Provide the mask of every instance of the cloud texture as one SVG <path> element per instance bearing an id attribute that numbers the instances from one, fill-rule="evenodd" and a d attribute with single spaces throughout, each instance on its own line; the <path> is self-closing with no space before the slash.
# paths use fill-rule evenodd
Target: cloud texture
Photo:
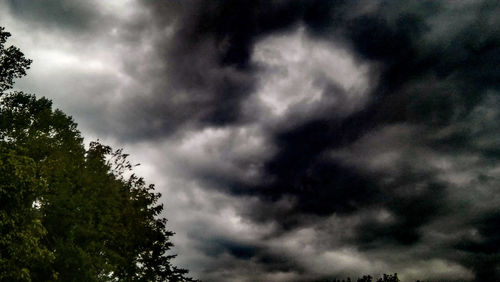
<path id="1" fill-rule="evenodd" d="M 500 281 L 499 119 L 500 115 L 500 6 L 493 1 L 256 1 L 138 1 L 83 4 L 76 1 L 49 1 L 48 7 L 26 1 L 2 1 L 1 22 L 13 33 L 16 45 L 35 61 L 31 74 L 17 86 L 53 98 L 56 104 L 75 117 L 88 137 L 98 136 L 131 152 L 144 164 L 141 172 L 162 189 L 177 247 L 179 264 L 192 270 L 195 276 L 207 281 L 312 281 L 371 273 L 398 272 L 402 279 L 442 279 L 448 281 Z"/>

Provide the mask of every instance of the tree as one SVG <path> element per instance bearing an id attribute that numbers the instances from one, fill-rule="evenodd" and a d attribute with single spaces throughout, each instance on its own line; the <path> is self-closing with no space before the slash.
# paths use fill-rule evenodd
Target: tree
<path id="1" fill-rule="evenodd" d="M 5 48 L 4 45 L 7 39 L 11 34 L 7 32 L 5 32 L 3 27 L 0 27 L 0 96 L 6 90 L 12 88 L 14 78 L 18 78 L 24 76 L 31 63 L 31 60 L 25 58 L 23 53 L 16 47 L 12 46 Z"/>
<path id="2" fill-rule="evenodd" d="M 92 142 L 86 150 L 81 136 L 73 119 L 59 110 L 53 110 L 51 100 L 19 92 L 7 92 L 13 85 L 13 79 L 24 75 L 30 61 L 15 47 L 3 48 L 9 34 L 1 28 L 0 91 L 0 281 L 193 281 L 184 275 L 188 272 L 171 265 L 171 259 L 175 256 L 167 254 L 173 245 L 169 239 L 174 234 L 166 229 L 166 219 L 161 217 L 163 206 L 158 203 L 161 195 L 154 192 L 154 185 L 146 185 L 145 180 L 133 174 L 125 177 L 133 168 L 121 150 L 114 150 L 98 142 Z"/>

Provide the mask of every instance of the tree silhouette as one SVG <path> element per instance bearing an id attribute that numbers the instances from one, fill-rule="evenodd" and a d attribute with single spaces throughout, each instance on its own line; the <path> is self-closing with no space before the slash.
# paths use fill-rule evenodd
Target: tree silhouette
<path id="1" fill-rule="evenodd" d="M 0 27 L 0 95 L 6 90 L 12 88 L 14 78 L 18 78 L 24 76 L 31 63 L 31 60 L 25 58 L 23 53 L 16 47 L 12 46 L 5 48 L 4 45 L 7 39 L 11 34 L 5 31 L 4 27 Z"/>
<path id="2" fill-rule="evenodd" d="M 174 234 L 166 229 L 166 219 L 161 217 L 163 206 L 158 203 L 161 195 L 154 192 L 154 185 L 146 185 L 145 181 L 131 172 L 133 166 L 127 160 L 127 155 L 120 150 L 114 150 L 98 142 L 92 142 L 86 150 L 81 135 L 72 119 L 59 110 L 53 110 L 51 100 L 10 90 L 14 79 L 25 74 L 30 62 L 17 47 L 4 47 L 8 34 L 0 27 L 0 281 L 194 281 L 184 275 L 188 272 L 173 266 L 170 261 L 176 256 L 168 254 L 172 246 L 169 238 Z"/>
<path id="3" fill-rule="evenodd" d="M 368 275 L 364 275 L 356 280 L 358 282 L 399 282 L 402 280 L 399 280 L 397 273 L 392 274 L 394 275 L 388 274 L 383 274 L 382 277 L 381 277 L 376 280 L 372 280 L 374 279 L 372 276 Z M 339 280 L 341 279 L 331 279 L 321 280 L 317 281 L 326 282 L 349 282 L 354 281 L 349 277 L 346 278 L 346 279 Z M 425 282 L 423 281 L 417 280 L 416 282 Z"/>

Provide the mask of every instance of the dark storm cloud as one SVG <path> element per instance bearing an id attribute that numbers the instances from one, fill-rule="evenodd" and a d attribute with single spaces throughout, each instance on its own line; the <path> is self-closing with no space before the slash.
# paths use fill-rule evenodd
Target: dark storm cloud
<path id="1" fill-rule="evenodd" d="M 146 104 L 139 110 L 151 120 L 141 125 L 144 136 L 161 136 L 173 132 L 184 125 L 207 125 L 222 126 L 246 121 L 249 117 L 242 114 L 242 103 L 255 89 L 257 67 L 250 62 L 254 43 L 260 38 L 270 33 L 288 29 L 296 25 L 301 18 L 310 15 L 303 10 L 312 4 L 295 1 L 216 2 L 184 1 L 180 2 L 166 1 L 160 3 L 153 1 L 142 1 L 146 6 L 150 7 L 153 18 L 153 23 L 157 25 L 160 35 L 153 43 L 158 52 L 153 60 L 162 60 L 167 63 L 147 74 L 146 81 L 153 81 L 158 77 L 153 90 L 152 97 L 141 98 L 141 104 Z M 161 36 L 167 26 L 173 30 L 173 36 Z"/>
<path id="2" fill-rule="evenodd" d="M 354 234 L 344 242 L 365 250 L 385 250 L 394 246 L 410 248 L 422 243 L 426 234 L 425 228 L 441 218 L 452 216 L 457 206 L 454 194 L 468 185 L 457 184 L 457 176 L 443 176 L 445 169 L 436 169 L 430 164 L 440 158 L 451 158 L 450 154 L 471 155 L 484 160 L 483 164 L 491 169 L 498 161 L 495 147 L 485 141 L 479 150 L 477 142 L 487 134 L 470 128 L 473 115 L 487 99 L 496 99 L 500 84 L 500 46 L 498 5 L 489 1 L 457 4 L 445 1 L 426 1 L 407 3 L 391 1 L 235 1 L 225 2 L 191 1 L 165 5 L 147 0 L 158 25 L 173 25 L 173 36 L 157 39 L 155 46 L 166 63 L 164 75 L 169 81 L 154 90 L 149 110 L 156 119 L 173 119 L 171 123 L 155 129 L 154 135 L 168 134 L 183 124 L 229 128 L 262 122 L 244 110 L 243 104 L 260 89 L 258 75 L 262 70 L 252 59 L 256 46 L 263 40 L 276 34 L 291 34 L 300 26 L 314 39 L 332 42 L 349 50 L 356 59 L 375 65 L 376 76 L 369 73 L 376 86 L 369 90 L 370 100 L 362 108 L 343 115 L 336 114 L 333 107 L 304 118 L 296 113 L 309 114 L 306 109 L 284 117 L 281 125 L 262 126 L 267 141 L 277 148 L 273 154 L 262 160 L 261 181 L 250 184 L 204 171 L 202 178 L 232 194 L 256 196 L 266 203 L 290 202 L 283 208 L 269 209 L 267 214 L 259 212 L 243 214 L 257 222 L 276 222 L 285 230 L 295 230 L 305 226 L 304 217 L 317 219 L 332 216 L 354 216 L 365 210 L 382 211 L 382 217 L 363 217 L 353 229 Z M 460 250 L 471 254 L 451 260 L 473 269 L 479 278 L 487 274 L 498 279 L 498 258 L 493 254 L 500 230 L 492 223 L 496 217 L 485 211 L 484 219 L 467 223 L 480 233 L 483 239 L 477 242 L 459 242 L 455 246 L 443 247 L 430 256 L 445 259 L 445 253 Z M 255 254 L 251 246 L 239 247 L 222 244 L 227 251 L 239 259 L 251 261 Z M 336 83 L 320 75 L 315 80 L 324 87 L 323 93 L 341 93 Z M 401 140 L 409 137 L 385 131 L 394 126 L 409 128 L 410 138 L 405 146 Z M 164 16 L 173 4 L 177 12 L 176 19 L 165 24 Z M 378 165 L 358 156 L 363 153 L 381 161 Z M 345 152 L 339 157 L 331 157 L 331 152 Z M 377 145 L 377 137 L 390 145 Z"/>
<path id="3" fill-rule="evenodd" d="M 143 1 L 128 20 L 114 14 L 115 25 L 98 8 L 79 2 L 47 1 L 43 4 L 9 0 L 7 8 L 16 17 L 49 30 L 55 27 L 78 34 L 83 29 L 105 43 L 90 48 L 74 60 L 81 64 L 80 72 L 90 78 L 80 91 L 92 92 L 92 107 L 76 110 L 93 123 L 93 130 L 140 147 L 140 152 L 159 163 L 158 174 L 175 179 L 170 210 L 174 218 L 188 218 L 187 223 L 178 225 L 186 235 L 179 245 L 191 256 L 183 263 L 206 281 L 302 281 L 398 271 L 405 279 L 479 280 L 500 281 L 498 248 L 500 192 L 499 136 L 500 102 L 500 6 L 492 1 L 261 1 Z M 109 69 L 85 60 L 107 47 L 121 59 L 103 62 Z M 52 82 L 71 88 L 71 73 L 64 83 Z"/>
<path id="4" fill-rule="evenodd" d="M 27 21 L 40 25 L 52 28 L 76 30 L 81 31 L 89 27 L 99 15 L 98 11 L 93 3 L 73 0 L 68 1 L 54 0 L 43 1 L 15 0 L 8 0 L 6 3 L 7 7 L 13 15 Z"/>

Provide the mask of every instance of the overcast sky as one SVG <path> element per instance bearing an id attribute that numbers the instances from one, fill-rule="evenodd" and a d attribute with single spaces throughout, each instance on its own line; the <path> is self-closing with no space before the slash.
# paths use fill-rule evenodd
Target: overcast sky
<path id="1" fill-rule="evenodd" d="M 49 98 L 76 121 L 87 142 L 97 139 L 130 153 L 133 161 L 143 164 L 136 170 L 161 192 L 177 253 L 175 264 L 189 269 L 192 276 L 208 281 L 310 281 L 366 274 L 397 273 L 403 281 L 423 279 L 500 281 L 500 8 L 497 1 L 366 1 L 274 0 L 251 1 L 129 0 L 83 1 L 71 0 L 0 0 L 0 24 L 13 34 L 8 43 L 15 45 L 34 61 L 27 77 L 17 81 L 17 89 Z"/>

